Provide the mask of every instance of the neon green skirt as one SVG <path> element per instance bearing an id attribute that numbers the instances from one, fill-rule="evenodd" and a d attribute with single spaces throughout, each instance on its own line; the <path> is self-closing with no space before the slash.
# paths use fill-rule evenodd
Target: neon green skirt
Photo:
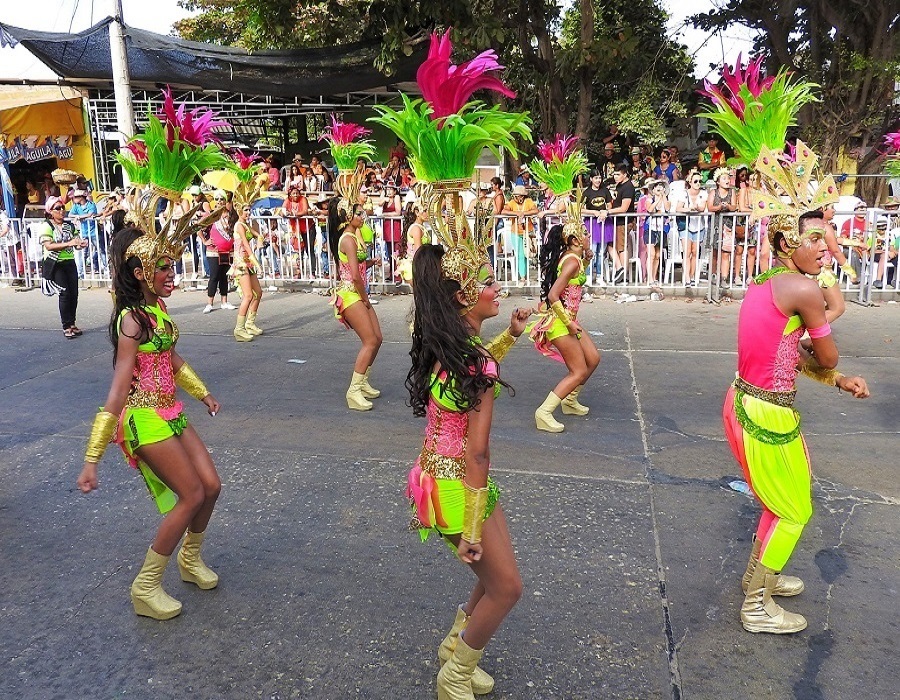
<path id="1" fill-rule="evenodd" d="M 121 433 L 121 447 L 129 464 L 141 472 L 151 496 L 154 500 L 160 513 L 165 514 L 174 508 L 178 498 L 169 488 L 136 453 L 140 447 L 160 442 L 182 434 L 188 425 L 186 415 L 181 411 L 179 402 L 177 415 L 171 419 L 163 418 L 155 408 L 142 408 L 126 407 L 120 419 Z"/>

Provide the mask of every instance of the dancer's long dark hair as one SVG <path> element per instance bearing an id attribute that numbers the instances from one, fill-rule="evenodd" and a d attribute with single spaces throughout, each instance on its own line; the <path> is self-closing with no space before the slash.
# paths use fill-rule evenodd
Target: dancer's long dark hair
<path id="1" fill-rule="evenodd" d="M 328 228 L 329 246 L 336 264 L 339 260 L 338 253 L 340 239 L 350 218 L 339 211 L 339 197 L 334 197 L 329 201 L 328 216 Z M 351 207 L 353 213 L 363 208 L 361 204 L 355 204 Z"/>
<path id="2" fill-rule="evenodd" d="M 550 290 L 558 278 L 558 265 L 561 258 L 566 251 L 571 240 L 578 237 L 574 235 L 570 235 L 564 238 L 563 233 L 564 228 L 562 224 L 556 224 L 548 231 L 546 241 L 541 248 L 540 257 L 540 266 L 542 277 L 540 297 L 542 301 L 547 301 Z"/>
<path id="3" fill-rule="evenodd" d="M 131 311 L 140 328 L 139 334 L 134 338 L 140 342 L 149 338 L 154 331 L 150 316 L 144 308 L 146 304 L 140 281 L 134 276 L 134 271 L 142 266 L 138 257 L 134 256 L 124 259 L 129 246 L 144 234 L 140 229 L 128 226 L 115 234 L 109 250 L 109 256 L 116 272 L 113 285 L 115 302 L 108 329 L 109 337 L 114 349 L 113 364 L 115 365 L 119 336 L 119 319 L 125 309 Z"/>
<path id="4" fill-rule="evenodd" d="M 417 416 L 425 416 L 432 384 L 431 375 L 437 364 L 453 380 L 443 386 L 452 388 L 452 399 L 462 411 L 477 409 L 482 393 L 497 383 L 509 387 L 503 380 L 485 375 L 485 367 L 489 357 L 484 354 L 482 346 L 473 342 L 469 329 L 460 313 L 462 309 L 455 296 L 460 289 L 459 283 L 444 277 L 441 270 L 441 259 L 444 253 L 441 246 L 426 244 L 417 249 L 413 259 L 414 295 L 414 311 L 411 356 L 412 364 L 405 383 L 410 395 L 409 404 Z"/>

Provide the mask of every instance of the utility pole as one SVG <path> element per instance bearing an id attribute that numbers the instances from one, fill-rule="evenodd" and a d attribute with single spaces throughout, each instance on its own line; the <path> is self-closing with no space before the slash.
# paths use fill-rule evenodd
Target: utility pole
<path id="1" fill-rule="evenodd" d="M 135 128 L 130 80 L 124 31 L 122 0 L 111 0 L 113 7 L 113 21 L 109 24 L 112 73 L 117 116 L 117 124 L 120 143 L 123 147 L 135 132 Z M 123 178 L 128 186 L 127 174 L 123 171 Z"/>

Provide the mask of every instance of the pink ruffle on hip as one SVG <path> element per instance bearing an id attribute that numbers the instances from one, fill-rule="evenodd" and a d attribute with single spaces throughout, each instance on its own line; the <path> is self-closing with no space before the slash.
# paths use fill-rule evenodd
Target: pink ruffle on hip
<path id="1" fill-rule="evenodd" d="M 343 298 L 336 289 L 332 293 L 330 301 L 331 304 L 334 308 L 334 315 L 337 321 L 343 325 L 347 329 L 351 329 L 350 325 L 345 320 L 343 316 L 345 308 Z"/>
<path id="2" fill-rule="evenodd" d="M 416 515 L 420 523 L 427 528 L 432 528 L 436 525 L 447 528 L 447 524 L 442 514 L 438 492 L 437 482 L 431 475 L 421 469 L 418 457 L 414 466 L 409 473 L 406 495 L 416 508 Z"/>
<path id="3" fill-rule="evenodd" d="M 547 334 L 556 321 L 556 315 L 551 311 L 545 313 L 532 327 L 529 333 L 529 337 L 533 342 L 536 350 L 544 356 L 564 364 L 564 360 L 561 354 L 552 342 L 548 339 Z"/>
<path id="4" fill-rule="evenodd" d="M 177 400 L 172 407 L 166 408 L 156 408 L 156 413 L 162 418 L 167 421 L 176 419 L 183 411 L 183 402 Z"/>

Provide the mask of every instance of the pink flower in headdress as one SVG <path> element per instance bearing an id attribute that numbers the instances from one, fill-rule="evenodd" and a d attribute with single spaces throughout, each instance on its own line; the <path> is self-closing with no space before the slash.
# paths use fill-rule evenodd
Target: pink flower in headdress
<path id="1" fill-rule="evenodd" d="M 172 150 L 176 137 L 194 147 L 201 148 L 210 143 L 219 141 L 214 132 L 214 128 L 230 126 L 226 121 L 216 119 L 217 114 L 209 110 L 204 110 L 197 108 L 188 112 L 183 104 L 176 110 L 171 88 L 163 89 L 164 98 L 162 111 L 158 115 L 166 130 L 168 148 Z"/>
<path id="2" fill-rule="evenodd" d="M 457 113 L 469 100 L 474 92 L 483 89 L 493 90 L 511 98 L 515 97 L 515 92 L 511 90 L 498 78 L 487 74 L 503 70 L 504 66 L 498 63 L 496 53 L 492 50 L 485 51 L 469 61 L 458 66 L 451 63 L 452 46 L 450 36 L 452 30 L 448 29 L 441 38 L 437 33 L 432 33 L 430 46 L 427 58 L 418 69 L 416 80 L 426 101 L 432 106 L 431 119 L 436 120 Z"/>
<path id="3" fill-rule="evenodd" d="M 742 54 L 739 55 L 733 72 L 727 64 L 723 66 L 721 87 L 712 84 L 708 80 L 704 80 L 704 89 L 697 91 L 701 94 L 709 98 L 717 105 L 729 107 L 739 118 L 743 119 L 746 106 L 741 90 L 745 87 L 750 96 L 757 98 L 762 92 L 770 87 L 775 80 L 775 76 L 762 78 L 764 56 L 760 56 L 749 62 L 745 69 L 742 65 Z"/>
<path id="4" fill-rule="evenodd" d="M 258 161 L 260 157 L 259 153 L 255 153 L 248 155 L 246 155 L 240 151 L 236 150 L 230 153 L 232 159 L 238 167 L 244 170 L 248 170 Z"/>
<path id="5" fill-rule="evenodd" d="M 795 163 L 797 154 L 796 144 L 792 142 L 788 141 L 786 144 L 786 150 L 783 156 L 783 160 L 788 163 Z"/>
<path id="6" fill-rule="evenodd" d="M 331 126 L 327 127 L 324 134 L 318 140 L 327 140 L 336 145 L 346 145 L 354 141 L 358 138 L 370 134 L 371 130 L 350 122 L 342 122 L 333 113 L 331 116 Z"/>
<path id="7" fill-rule="evenodd" d="M 890 153 L 895 153 L 900 152 L 900 131 L 886 134 L 884 137 L 884 143 Z"/>
<path id="8" fill-rule="evenodd" d="M 134 139 L 125 145 L 125 150 L 129 152 L 137 164 L 142 165 L 146 164 L 148 161 L 148 154 L 146 145 L 141 139 Z"/>
<path id="9" fill-rule="evenodd" d="M 564 136 L 557 133 L 554 141 L 546 142 L 540 141 L 537 147 L 539 153 L 544 162 L 549 164 L 554 159 L 563 161 L 576 149 L 578 141 L 578 137 L 574 135 L 570 136 Z"/>

